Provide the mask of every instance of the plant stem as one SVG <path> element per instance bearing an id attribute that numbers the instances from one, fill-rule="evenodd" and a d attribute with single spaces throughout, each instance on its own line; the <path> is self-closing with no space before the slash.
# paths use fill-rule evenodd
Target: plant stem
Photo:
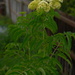
<path id="1" fill-rule="evenodd" d="M 28 40 L 28 44 L 29 52 L 29 61 L 30 59 L 30 55 L 31 57 L 30 52 L 30 45 Z"/>
<path id="2" fill-rule="evenodd" d="M 56 51 L 60 44 L 59 42 L 57 46 L 50 57 L 51 59 L 52 57 Z"/>
<path id="3" fill-rule="evenodd" d="M 45 28 L 43 23 L 43 25 L 43 42 L 44 40 L 44 30 Z M 44 50 L 44 58 L 45 56 L 45 48 Z"/>

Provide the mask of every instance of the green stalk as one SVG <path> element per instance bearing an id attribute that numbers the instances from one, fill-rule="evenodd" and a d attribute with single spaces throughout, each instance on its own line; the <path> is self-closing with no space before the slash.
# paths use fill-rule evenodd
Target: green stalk
<path id="1" fill-rule="evenodd" d="M 43 23 L 43 42 L 45 37 L 44 34 L 44 30 L 45 28 Z M 44 50 L 44 58 L 45 56 L 45 48 Z"/>
<path id="2" fill-rule="evenodd" d="M 60 44 L 60 42 L 54 50 L 50 57 L 51 59 L 58 48 Z"/>
<path id="3" fill-rule="evenodd" d="M 29 61 L 30 59 L 30 55 L 31 57 L 30 50 L 30 45 L 28 40 L 28 44 L 29 54 Z"/>

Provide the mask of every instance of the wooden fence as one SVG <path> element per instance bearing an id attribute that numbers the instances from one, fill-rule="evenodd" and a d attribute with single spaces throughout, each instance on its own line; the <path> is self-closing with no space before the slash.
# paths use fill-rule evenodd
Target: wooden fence
<path id="1" fill-rule="evenodd" d="M 25 12 L 29 12 L 29 9 L 27 8 L 29 1 L 25 0 L 5 0 L 6 6 L 6 12 L 8 16 L 10 16 L 13 22 L 16 22 L 18 16 L 21 16 L 20 12 L 27 11 Z"/>
<path id="2" fill-rule="evenodd" d="M 25 0 L 5 0 L 6 5 L 6 9 L 7 15 L 9 15 L 14 23 L 15 22 L 16 22 L 18 16 L 20 16 L 22 15 L 18 13 L 24 11 L 29 12 L 29 9 L 27 8 L 29 1 Z M 55 19 L 58 25 L 58 29 L 59 27 L 58 32 L 60 32 L 60 33 L 68 31 L 75 32 L 75 18 L 64 13 L 58 10 L 56 10 L 60 15 L 60 19 L 56 18 Z M 59 59 L 63 66 L 64 67 L 63 72 L 64 74 L 62 75 L 75 75 L 75 62 L 74 58 L 73 61 L 72 64 L 73 62 L 73 66 L 71 69 L 70 67 L 67 63 L 67 62 L 62 59 Z M 75 53 L 74 49 L 75 51 L 75 42 L 73 39 L 72 49 Z M 48 33 L 49 34 L 50 34 L 48 30 L 47 29 Z"/>
<path id="3" fill-rule="evenodd" d="M 3 14 L 4 16 L 5 12 L 3 12 L 5 9 L 5 4 L 4 0 L 0 0 L 0 14 Z"/>

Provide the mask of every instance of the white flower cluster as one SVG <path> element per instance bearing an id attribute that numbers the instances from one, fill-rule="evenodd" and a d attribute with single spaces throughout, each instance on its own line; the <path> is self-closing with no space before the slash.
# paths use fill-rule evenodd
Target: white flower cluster
<path id="1" fill-rule="evenodd" d="M 61 3 L 63 3 L 63 0 L 35 0 L 31 2 L 28 6 L 29 9 L 33 10 L 37 10 L 38 12 L 42 11 L 47 12 L 49 12 L 51 8 L 54 9 L 59 9 L 61 7 Z"/>

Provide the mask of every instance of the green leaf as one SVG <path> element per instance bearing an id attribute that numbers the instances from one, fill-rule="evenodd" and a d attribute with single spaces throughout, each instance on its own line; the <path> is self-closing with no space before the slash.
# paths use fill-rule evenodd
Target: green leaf
<path id="1" fill-rule="evenodd" d="M 46 75 L 46 73 L 44 69 L 40 67 L 39 69 L 38 67 L 38 71 L 40 71 L 42 75 Z"/>
<path id="2" fill-rule="evenodd" d="M 55 65 L 56 65 L 60 68 L 61 72 L 63 69 L 61 64 L 60 61 L 59 62 L 56 58 L 52 58 L 53 61 Z"/>
<path id="3" fill-rule="evenodd" d="M 69 63 L 67 64 L 70 64 L 71 67 L 72 65 L 71 63 L 68 58 L 67 60 L 67 56 L 64 55 L 66 54 L 60 53 L 57 54 L 57 55 L 62 58 L 66 61 Z"/>

